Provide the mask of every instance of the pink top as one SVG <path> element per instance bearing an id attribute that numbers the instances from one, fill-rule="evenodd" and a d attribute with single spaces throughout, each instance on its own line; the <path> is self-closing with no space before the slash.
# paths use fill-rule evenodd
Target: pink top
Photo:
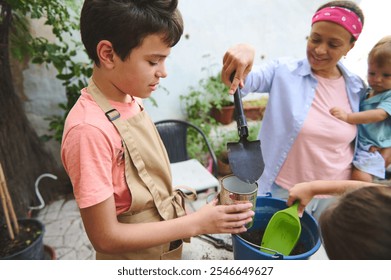
<path id="1" fill-rule="evenodd" d="M 343 77 L 335 80 L 331 80 L 316 76 L 318 80 L 318 85 L 313 102 L 307 117 L 284 163 L 276 180 L 277 185 L 289 190 L 294 184 L 314 180 L 342 180 L 351 178 L 351 170 L 354 151 L 354 140 L 357 134 L 357 129 L 356 125 L 352 125 L 344 122 L 332 116 L 329 112 L 331 108 L 337 106 L 343 108 L 347 113 L 352 112 L 348 99 L 345 87 L 345 82 Z"/>
<path id="2" fill-rule="evenodd" d="M 73 187 L 75 198 L 80 209 L 92 206 L 104 201 L 114 194 L 117 215 L 129 209 L 131 202 L 131 195 L 125 179 L 125 173 L 122 143 L 120 136 L 114 126 L 107 118 L 101 109 L 88 93 L 86 89 L 82 89 L 80 97 L 68 115 L 64 129 L 61 151 L 62 160 L 64 167 L 71 179 Z M 110 104 L 121 113 L 121 118 L 126 119 L 131 117 L 140 112 L 141 99 L 137 99 L 137 103 L 134 100 L 130 103 L 122 103 L 110 101 Z"/>

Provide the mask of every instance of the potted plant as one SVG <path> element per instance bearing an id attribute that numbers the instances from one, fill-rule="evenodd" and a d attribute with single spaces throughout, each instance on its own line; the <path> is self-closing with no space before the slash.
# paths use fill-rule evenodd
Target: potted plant
<path id="1" fill-rule="evenodd" d="M 185 95 L 181 95 L 180 98 L 184 104 L 189 121 L 193 119 L 202 120 L 201 122 L 206 122 L 212 124 L 216 121 L 223 124 L 230 124 L 233 120 L 234 108 L 233 101 L 233 97 L 228 94 L 228 88 L 221 80 L 221 72 L 215 75 L 208 75 L 207 78 L 200 79 L 198 83 L 198 87 L 190 87 L 189 93 Z"/>
<path id="2" fill-rule="evenodd" d="M 232 123 L 233 119 L 234 108 L 233 103 L 233 97 L 228 94 L 228 87 L 223 84 L 221 80 L 221 73 L 214 75 L 208 75 L 208 77 L 199 81 L 199 87 L 190 87 L 188 94 L 179 96 L 186 111 L 188 121 L 198 126 L 204 132 L 212 146 L 218 160 L 218 171 L 220 175 L 229 174 L 231 173 L 228 161 L 228 156 L 226 146 L 226 142 L 236 142 L 239 140 L 236 128 L 231 128 L 227 126 L 221 126 L 220 124 Z M 202 162 L 206 162 L 203 157 L 206 153 L 206 147 L 202 146 L 202 139 L 197 139 L 197 135 L 191 135 L 190 132 L 188 138 L 189 155 L 200 160 Z M 225 107 L 230 107 L 231 111 L 227 121 L 221 121 L 217 115 L 213 113 L 215 107 L 218 112 L 225 112 Z M 249 124 L 250 136 L 255 139 L 260 126 Z"/>
<path id="3" fill-rule="evenodd" d="M 218 122 L 225 125 L 230 123 L 233 121 L 234 111 L 235 110 L 233 101 L 233 97 L 228 94 L 229 88 L 222 82 L 221 77 L 221 72 L 214 76 L 210 76 L 204 81 L 203 86 L 211 104 L 211 108 L 210 113 L 213 118 Z"/>
<path id="4" fill-rule="evenodd" d="M 18 219 L 16 223 L 12 225 L 2 225 L 0 229 L 0 259 L 7 260 L 40 260 L 44 259 L 45 254 L 45 250 L 43 242 L 43 237 L 45 229 L 44 225 L 38 220 L 27 218 L 29 219 Z M 14 237 L 12 238 L 6 234 L 10 227 L 14 226 Z"/>
<path id="5" fill-rule="evenodd" d="M 182 105 L 186 111 L 187 121 L 199 127 L 208 138 L 211 132 L 218 123 L 215 118 L 212 117 L 211 112 L 212 108 L 217 107 L 221 108 L 228 103 L 221 100 L 228 100 L 230 95 L 222 93 L 218 89 L 222 87 L 223 84 L 220 80 L 221 74 L 215 75 L 208 75 L 208 77 L 200 80 L 197 87 L 189 86 L 189 92 L 185 95 L 181 95 L 180 98 Z M 189 156 L 197 159 L 201 162 L 208 162 L 208 159 L 205 159 L 207 148 L 204 143 L 199 134 L 189 130 L 188 141 L 188 148 Z M 230 118 L 232 121 L 232 114 Z M 202 69 L 206 71 L 206 68 Z"/>
<path id="6" fill-rule="evenodd" d="M 12 200 L 10 196 L 1 164 L 0 165 L 0 192 L 2 208 L 4 216 L 0 221 L 0 259 L 7 260 L 41 260 L 46 259 L 45 252 L 50 253 L 49 259 L 54 257 L 54 251 L 50 247 L 43 244 L 43 238 L 45 230 L 45 226 L 39 220 L 31 218 L 23 218 L 17 219 L 13 206 Z M 42 203 L 42 198 L 38 190 L 38 178 L 36 184 L 36 192 Z M 30 207 L 33 209 L 38 209 L 38 207 Z"/>
<path id="7" fill-rule="evenodd" d="M 238 135 L 236 130 L 230 130 L 228 131 L 221 128 L 220 129 L 216 128 L 215 133 L 212 137 L 212 146 L 215 152 L 217 160 L 218 172 L 219 176 L 224 176 L 232 173 L 229 163 L 227 147 L 227 142 L 234 142 L 238 141 Z"/>
<path id="8" fill-rule="evenodd" d="M 265 111 L 268 100 L 268 96 L 264 95 L 260 97 L 255 99 L 251 99 L 243 100 L 243 107 L 244 113 L 247 119 L 252 120 L 262 120 L 264 112 Z"/>
<path id="9" fill-rule="evenodd" d="M 235 125 L 235 128 L 231 129 L 227 129 L 226 127 L 217 127 L 210 136 L 213 150 L 214 150 L 217 158 L 218 172 L 220 176 L 224 176 L 232 173 L 229 163 L 228 153 L 227 148 L 227 142 L 238 142 L 239 138 L 237 130 Z M 249 123 L 248 122 L 249 133 L 248 140 L 251 141 L 256 139 L 260 128 L 260 121 L 254 121 Z"/>

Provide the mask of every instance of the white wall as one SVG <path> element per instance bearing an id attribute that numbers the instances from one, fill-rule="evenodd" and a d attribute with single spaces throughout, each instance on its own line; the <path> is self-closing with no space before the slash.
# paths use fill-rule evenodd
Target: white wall
<path id="1" fill-rule="evenodd" d="M 250 43 L 256 47 L 257 54 L 255 63 L 260 63 L 262 55 L 266 60 L 281 56 L 305 57 L 306 37 L 310 30 L 311 17 L 318 6 L 329 1 L 325 0 L 179 0 L 179 7 L 184 18 L 185 26 L 184 35 L 179 43 L 173 48 L 170 56 L 167 61 L 168 78 L 161 80 L 161 85 L 167 89 L 169 94 L 160 88 L 153 95 L 159 105 L 156 109 L 149 101 L 144 102 L 154 121 L 169 118 L 184 118 L 184 113 L 180 105 L 179 96 L 187 93 L 190 86 L 197 86 L 199 79 L 205 77 L 206 73 L 200 70 L 204 67 L 212 66 L 213 74 L 222 68 L 222 58 L 225 52 L 230 46 L 241 42 Z M 60 82 L 55 79 L 55 75 L 52 69 L 30 65 L 24 72 L 24 87 L 25 93 L 30 99 L 26 104 L 26 110 L 39 134 L 45 133 L 48 125 L 43 119 L 47 116 L 64 113 L 56 106 L 60 102 L 65 101 L 65 92 L 62 88 Z M 369 50 L 376 41 L 386 34 L 391 34 L 391 18 L 388 14 L 391 9 L 391 0 L 355 0 L 362 5 L 366 19 L 363 32 L 356 45 L 345 60 L 346 64 L 351 65 L 351 69 L 365 78 L 366 66 L 366 56 Z M 54 144 L 54 153 L 58 154 L 59 145 Z"/>
<path id="2" fill-rule="evenodd" d="M 185 24 L 184 35 L 179 43 L 173 48 L 170 56 L 167 61 L 168 78 L 162 80 L 161 84 L 168 92 L 162 89 L 157 90 L 153 95 L 159 105 L 155 107 L 148 101 L 144 102 L 154 121 L 169 118 L 185 118 L 184 113 L 180 105 L 179 96 L 187 93 L 190 86 L 197 86 L 199 79 L 204 78 L 208 72 L 200 70 L 205 67 L 211 67 L 214 74 L 222 68 L 222 58 L 226 50 L 232 45 L 243 42 L 255 45 L 257 52 L 256 63 L 262 62 L 261 55 L 266 60 L 281 56 L 303 57 L 305 53 L 306 37 L 310 30 L 310 20 L 317 7 L 329 1 L 321 0 L 179 0 L 179 7 L 183 16 Z M 46 131 L 47 123 L 43 121 L 44 117 L 63 112 L 56 107 L 59 102 L 65 101 L 65 93 L 59 81 L 55 79 L 55 74 L 53 69 L 31 65 L 24 72 L 24 90 L 29 99 L 26 103 L 26 110 L 40 134 Z M 389 0 L 367 0 L 366 7 L 375 7 L 378 11 L 385 12 L 390 9 L 384 9 L 384 4 L 378 6 L 376 2 L 385 2 Z M 46 32 L 44 30 L 37 30 L 38 35 Z M 38 24 L 35 29 L 43 29 Z M 361 0 L 354 1 L 360 4 Z M 382 20 L 387 19 L 385 15 Z"/>
<path id="3" fill-rule="evenodd" d="M 391 7 L 391 0 L 362 0 L 359 6 L 363 9 L 365 16 L 365 20 L 363 30 L 353 49 L 349 53 L 344 62 L 347 67 L 359 75 L 365 80 L 367 75 L 367 56 L 372 47 L 383 37 L 386 35 L 391 35 L 391 19 L 390 15 Z"/>

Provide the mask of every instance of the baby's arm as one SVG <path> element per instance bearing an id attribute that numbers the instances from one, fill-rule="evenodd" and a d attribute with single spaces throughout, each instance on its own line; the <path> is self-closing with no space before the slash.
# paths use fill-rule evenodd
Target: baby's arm
<path id="1" fill-rule="evenodd" d="M 387 168 L 390 164 L 391 166 L 391 147 L 387 147 L 389 148 L 384 148 L 380 150 L 380 152 L 383 157 L 385 161 L 385 165 Z"/>
<path id="2" fill-rule="evenodd" d="M 330 113 L 335 117 L 350 124 L 364 124 L 382 121 L 386 119 L 389 116 L 387 112 L 383 109 L 377 108 L 379 109 L 374 109 L 360 112 L 352 113 L 347 113 L 342 109 L 338 107 L 333 107 L 335 108 L 330 109 Z"/>

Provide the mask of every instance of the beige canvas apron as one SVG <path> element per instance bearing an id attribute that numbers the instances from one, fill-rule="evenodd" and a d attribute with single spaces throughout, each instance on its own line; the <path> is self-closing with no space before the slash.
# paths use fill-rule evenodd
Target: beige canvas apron
<path id="1" fill-rule="evenodd" d="M 117 129 L 122 139 L 125 157 L 125 171 L 126 181 L 132 196 L 131 208 L 126 212 L 121 214 L 117 217 L 119 222 L 124 223 L 144 223 L 168 220 L 185 215 L 184 206 L 186 196 L 191 199 L 195 199 L 195 194 L 188 196 L 179 190 L 172 191 L 172 182 L 169 159 L 166 151 L 154 124 L 148 115 L 144 110 L 130 119 L 125 120 L 121 119 L 118 111 L 113 108 L 91 79 L 87 90 Z M 134 251 L 125 254 L 113 255 L 104 254 L 97 252 L 96 259 L 136 259 L 140 260 L 149 259 L 181 259 L 183 240 L 178 240 L 173 242 L 142 250 Z"/>

